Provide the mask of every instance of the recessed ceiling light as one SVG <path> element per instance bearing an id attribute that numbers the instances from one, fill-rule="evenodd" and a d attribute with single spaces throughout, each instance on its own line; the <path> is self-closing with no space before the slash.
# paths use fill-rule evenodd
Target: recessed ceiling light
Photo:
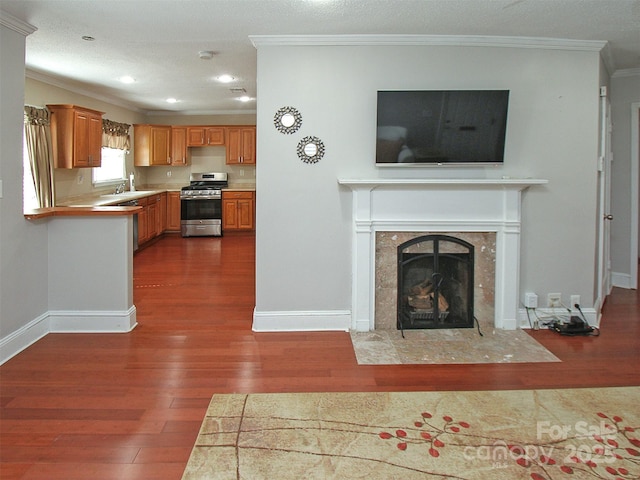
<path id="1" fill-rule="evenodd" d="M 243 102 L 248 102 L 252 100 L 252 98 L 248 96 L 240 96 L 242 97 L 238 97 L 237 100 Z"/>
<path id="2" fill-rule="evenodd" d="M 236 79 L 232 76 L 227 74 L 224 74 L 217 77 L 217 80 L 223 83 L 229 83 L 234 81 Z"/>
<path id="3" fill-rule="evenodd" d="M 86 36 L 82 36 L 81 38 L 86 41 L 95 41 L 95 38 L 94 37 L 85 35 Z"/>
<path id="4" fill-rule="evenodd" d="M 172 98 L 167 98 L 166 101 L 168 103 L 172 103 L 170 104 L 176 103 L 179 101 L 175 98 L 170 97 Z"/>
<path id="5" fill-rule="evenodd" d="M 127 75 L 125 76 L 120 77 L 120 82 L 127 84 L 135 83 L 135 79 L 132 77 Z"/>

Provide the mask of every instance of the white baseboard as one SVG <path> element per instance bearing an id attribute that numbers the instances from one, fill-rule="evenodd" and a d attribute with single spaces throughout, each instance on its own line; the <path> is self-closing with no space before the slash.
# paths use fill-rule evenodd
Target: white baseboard
<path id="1" fill-rule="evenodd" d="M 128 311 L 53 311 L 49 312 L 50 333 L 125 333 L 130 331 L 137 325 L 136 318 L 136 308 L 134 304 Z"/>
<path id="2" fill-rule="evenodd" d="M 49 333 L 48 313 L 45 313 L 9 335 L 0 340 L 0 365 L 1 365 L 45 336 Z"/>
<path id="3" fill-rule="evenodd" d="M 628 274 L 613 272 L 611 274 L 611 280 L 612 286 L 617 287 L 628 289 L 631 289 L 633 284 L 631 280 L 631 276 Z"/>
<path id="4" fill-rule="evenodd" d="M 252 330 L 256 332 L 281 332 L 304 331 L 349 331 L 351 326 L 351 311 L 279 311 L 259 312 L 254 310 Z"/>
<path id="5" fill-rule="evenodd" d="M 123 333 L 130 332 L 137 325 L 136 316 L 136 309 L 135 305 L 125 311 L 50 311 L 43 314 L 16 331 L 4 338 L 0 339 L 0 366 L 4 363 L 50 333 Z"/>
<path id="6" fill-rule="evenodd" d="M 562 320 L 568 321 L 569 317 L 569 312 L 565 310 L 556 308 L 536 308 L 535 311 L 540 318 L 539 321 L 546 321 L 551 319 L 550 317 L 556 316 Z M 599 321 L 595 308 L 583 308 L 582 311 L 589 325 L 593 327 L 599 327 Z M 523 308 L 519 310 L 519 328 L 524 329 L 530 329 L 531 327 L 527 314 L 527 310 Z M 529 312 L 531 325 L 534 325 L 537 318 L 534 312 Z M 580 314 L 573 311 L 572 315 L 576 316 L 580 316 Z"/>

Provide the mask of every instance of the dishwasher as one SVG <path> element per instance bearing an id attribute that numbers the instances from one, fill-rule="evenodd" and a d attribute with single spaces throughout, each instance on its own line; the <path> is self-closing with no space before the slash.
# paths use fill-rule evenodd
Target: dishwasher
<path id="1" fill-rule="evenodd" d="M 138 214 L 133 214 L 133 247 L 134 253 L 138 248 Z M 138 206 L 138 200 L 130 200 L 125 202 L 117 204 L 117 206 Z"/>

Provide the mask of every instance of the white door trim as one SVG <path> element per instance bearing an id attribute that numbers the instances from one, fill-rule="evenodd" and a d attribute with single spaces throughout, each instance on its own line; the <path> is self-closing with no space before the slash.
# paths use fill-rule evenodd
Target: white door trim
<path id="1" fill-rule="evenodd" d="M 638 244 L 639 232 L 639 217 L 640 213 L 639 196 L 640 168 L 640 102 L 636 102 L 631 104 L 631 200 L 631 214 L 630 223 L 631 227 L 630 252 L 630 281 L 629 288 L 636 289 L 638 288 L 637 280 L 638 276 L 638 259 L 640 255 Z"/>

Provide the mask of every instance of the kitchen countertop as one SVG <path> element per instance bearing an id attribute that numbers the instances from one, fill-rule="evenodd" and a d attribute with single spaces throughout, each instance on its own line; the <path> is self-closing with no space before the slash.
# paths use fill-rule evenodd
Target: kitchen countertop
<path id="1" fill-rule="evenodd" d="M 166 186 L 156 186 L 142 187 L 134 191 L 126 191 L 120 194 L 110 193 L 99 193 L 67 198 L 57 202 L 56 207 L 34 209 L 24 213 L 25 218 L 32 220 L 56 216 L 91 216 L 100 215 L 104 216 L 127 215 L 138 213 L 143 208 L 136 206 L 118 206 L 119 204 L 157 194 L 168 192 L 180 192 L 181 186 L 168 185 Z M 239 183 L 230 183 L 226 191 L 256 191 L 255 184 Z"/>
<path id="2" fill-rule="evenodd" d="M 79 197 L 73 197 L 57 202 L 56 207 L 92 207 L 113 206 L 132 200 L 143 198 L 148 196 L 165 192 L 170 190 L 164 189 L 154 189 L 144 190 L 131 191 L 127 191 L 119 194 L 101 194 L 87 195 Z"/>
<path id="3" fill-rule="evenodd" d="M 120 206 L 101 206 L 97 207 L 54 207 L 33 209 L 24 213 L 24 218 L 31 220 L 35 220 L 44 218 L 57 216 L 68 217 L 91 216 L 120 216 L 137 214 L 142 211 L 142 207 L 136 206 L 118 207 Z"/>
<path id="4" fill-rule="evenodd" d="M 143 198 L 148 196 L 166 192 L 179 192 L 182 186 L 163 186 L 154 185 L 140 187 L 135 191 L 126 191 L 120 194 L 108 193 L 91 194 L 63 199 L 57 202 L 56 207 L 93 207 L 114 206 L 132 200 Z M 229 191 L 256 191 L 255 184 L 243 183 L 230 183 L 228 187 L 223 189 Z"/>

